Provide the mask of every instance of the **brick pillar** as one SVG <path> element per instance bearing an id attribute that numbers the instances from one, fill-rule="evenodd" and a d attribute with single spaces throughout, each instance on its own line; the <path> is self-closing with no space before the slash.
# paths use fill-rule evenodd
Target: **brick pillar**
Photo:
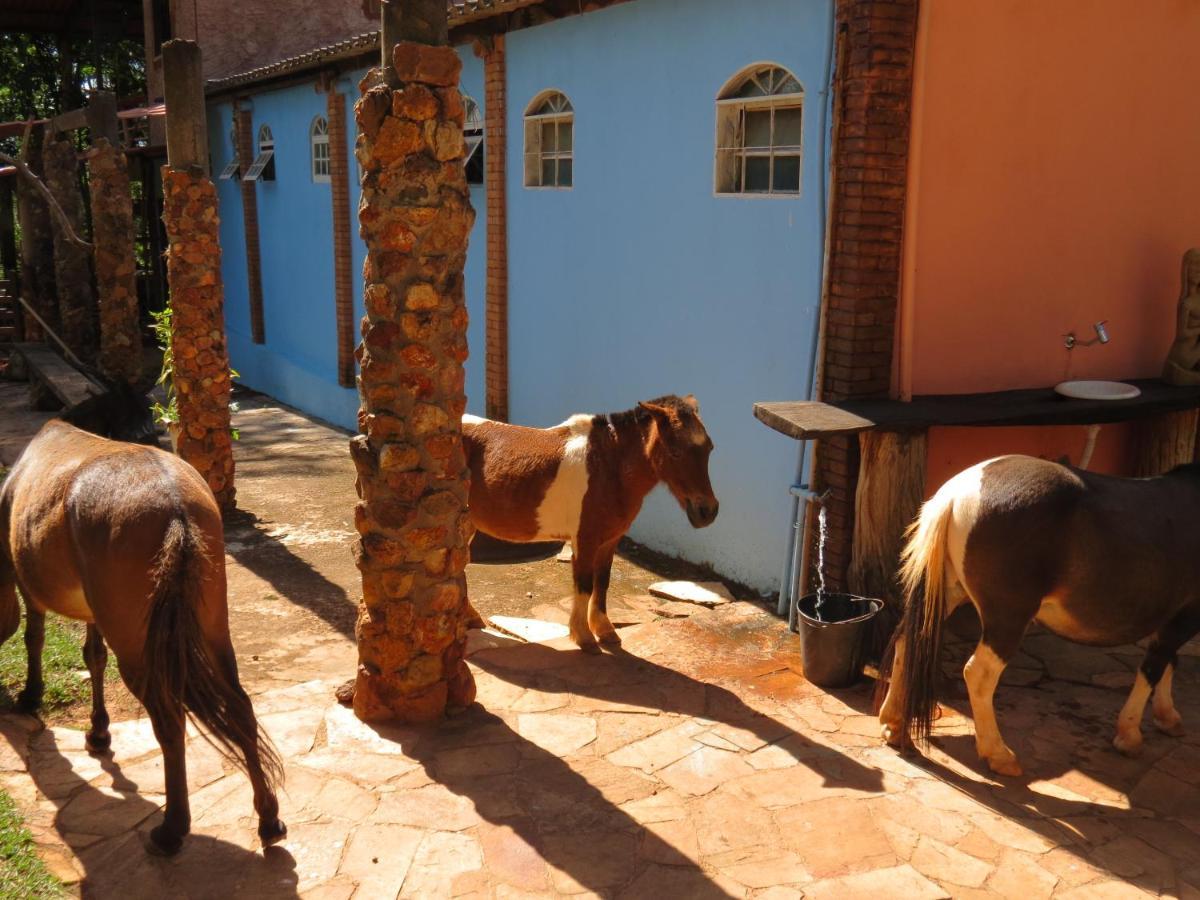
<path id="1" fill-rule="evenodd" d="M 822 399 L 830 401 L 888 395 L 890 385 L 894 335 L 900 291 L 902 237 L 906 194 L 912 76 L 915 50 L 918 0 L 837 0 L 839 60 L 835 105 L 829 263 L 827 279 L 823 354 Z M 827 580 L 832 587 L 844 588 L 851 552 L 859 443 L 854 439 L 836 438 L 817 444 L 817 485 L 832 492 L 828 501 L 829 539 L 826 550 Z"/>
<path id="2" fill-rule="evenodd" d="M 55 283 L 62 339 L 77 357 L 87 363 L 94 362 L 96 345 L 96 311 L 92 287 L 92 277 L 88 250 L 72 243 L 55 224 L 53 231 Z M 84 212 L 75 147 L 67 139 L 59 137 L 46 142 L 43 153 L 44 180 L 78 236 L 84 237 Z"/>
<path id="3" fill-rule="evenodd" d="M 203 475 L 223 510 L 233 507 L 235 500 L 234 467 L 230 430 L 230 364 L 225 340 L 216 190 L 203 171 L 173 169 L 169 165 L 162 168 L 164 202 L 163 217 L 168 239 L 168 274 L 172 315 L 171 349 L 174 362 L 173 383 L 183 429 L 177 439 L 177 453 Z"/>
<path id="4" fill-rule="evenodd" d="M 243 105 L 236 110 L 236 125 L 237 151 L 239 162 L 239 184 L 241 193 L 243 212 L 244 240 L 247 268 L 247 285 L 250 313 L 252 342 L 260 344 L 265 342 L 261 264 L 261 257 L 257 211 L 257 188 L 255 182 L 240 180 L 240 175 L 249 169 L 256 155 L 251 110 Z"/>
<path id="5" fill-rule="evenodd" d="M 354 332 L 354 321 L 351 252 L 349 169 L 346 137 L 346 98 L 331 81 L 327 93 L 327 120 L 330 155 L 330 173 L 332 205 L 335 314 L 339 384 L 345 387 L 355 387 Z"/>
<path id="6" fill-rule="evenodd" d="M 56 291 L 54 281 L 53 236 L 49 210 L 45 202 L 31 185 L 19 178 L 17 184 L 18 219 L 21 229 L 21 274 L 20 295 L 52 329 L 60 329 Z M 24 149 L 27 165 L 38 176 L 43 176 L 42 153 L 45 131 L 39 126 L 31 129 L 27 144 Z M 25 315 L 26 340 L 36 340 L 42 337 L 41 328 L 31 316 Z"/>
<path id="7" fill-rule="evenodd" d="M 140 380 L 142 373 L 142 353 L 136 285 L 135 234 L 129 176 L 125 154 L 103 137 L 95 141 L 88 163 L 94 242 L 95 275 L 99 305 L 100 337 L 99 366 L 107 375 L 133 384 Z"/>
<path id="8" fill-rule="evenodd" d="M 350 442 L 357 473 L 356 561 L 364 580 L 356 629 L 359 658 L 352 705 L 363 720 L 430 721 L 473 702 L 474 680 L 463 659 L 468 608 L 466 591 L 468 474 L 461 442 L 467 319 L 462 275 L 473 216 L 464 170 L 463 107 L 457 85 L 461 62 L 451 47 L 401 42 L 394 49 L 395 89 L 375 69 L 362 82 L 363 95 L 355 107 L 358 132 L 356 151 L 363 173 L 359 223 L 368 250 L 364 270 L 366 315 L 362 323 L 359 435 Z"/>
<path id="9" fill-rule="evenodd" d="M 508 375 L 508 284 L 506 201 L 506 68 L 504 35 L 496 35 L 484 55 L 485 103 L 485 168 L 487 256 L 485 307 L 486 416 L 506 422 L 509 416 Z"/>

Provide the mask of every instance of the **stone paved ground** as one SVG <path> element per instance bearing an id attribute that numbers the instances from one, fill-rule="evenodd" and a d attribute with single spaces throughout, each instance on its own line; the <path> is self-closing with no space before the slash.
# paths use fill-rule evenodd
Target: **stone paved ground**
<path id="1" fill-rule="evenodd" d="M 998 694 L 999 721 L 1029 772 L 1023 779 L 994 779 L 976 762 L 961 687 L 952 690 L 927 757 L 905 758 L 879 744 L 869 682 L 847 691 L 823 692 L 803 680 L 795 638 L 750 602 L 694 611 L 644 598 L 653 573 L 622 563 L 623 650 L 596 658 L 561 643 L 521 644 L 476 634 L 471 662 L 479 684 L 479 705 L 437 729 L 372 729 L 360 724 L 331 695 L 353 668 L 354 652 L 347 635 L 355 573 L 348 560 L 344 438 L 291 414 L 260 407 L 243 413 L 239 497 L 247 513 L 229 526 L 232 617 L 244 674 L 260 717 L 288 762 L 283 811 L 290 837 L 264 854 L 256 846 L 248 784 L 197 737 L 188 744 L 195 835 L 171 861 L 148 857 L 140 846 L 161 805 L 161 758 L 146 722 L 135 718 L 114 724 L 112 756 L 88 756 L 79 730 L 0 715 L 0 783 L 23 809 L 47 860 L 86 897 L 531 897 L 584 894 L 623 897 L 1067 897 L 1200 896 L 1200 738 L 1148 735 L 1144 757 L 1128 761 L 1107 744 L 1137 651 L 1097 652 L 1034 634 Z M 553 619 L 566 568 L 550 560 L 514 567 L 471 567 L 483 612 L 508 589 Z M 1200 721 L 1194 649 L 1189 651 L 1176 693 L 1185 721 Z M 959 643 L 948 666 L 960 665 L 965 646 Z"/>

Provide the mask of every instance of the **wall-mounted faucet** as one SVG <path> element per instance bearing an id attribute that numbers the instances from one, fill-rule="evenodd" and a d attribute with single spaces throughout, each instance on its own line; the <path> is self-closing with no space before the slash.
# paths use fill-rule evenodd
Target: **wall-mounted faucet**
<path id="1" fill-rule="evenodd" d="M 1094 324 L 1093 327 L 1096 333 L 1096 337 L 1086 341 L 1082 341 L 1077 338 L 1074 332 L 1070 332 L 1064 336 L 1065 347 L 1069 350 L 1073 349 L 1077 346 L 1090 346 L 1097 343 L 1106 344 L 1110 341 L 1110 336 L 1106 327 L 1107 319 Z"/>

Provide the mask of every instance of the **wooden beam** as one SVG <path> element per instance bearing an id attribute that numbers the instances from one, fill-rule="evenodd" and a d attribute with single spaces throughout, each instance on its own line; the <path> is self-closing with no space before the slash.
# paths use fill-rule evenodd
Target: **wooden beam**
<path id="1" fill-rule="evenodd" d="M 63 133 L 88 126 L 88 114 L 86 108 L 79 108 L 62 114 L 51 119 L 50 128 L 51 134 Z"/>
<path id="2" fill-rule="evenodd" d="M 175 39 L 164 43 L 162 47 L 164 92 L 167 109 L 167 143 L 168 163 L 173 169 L 184 170 L 194 166 L 208 174 L 207 121 L 200 48 L 194 41 Z"/>

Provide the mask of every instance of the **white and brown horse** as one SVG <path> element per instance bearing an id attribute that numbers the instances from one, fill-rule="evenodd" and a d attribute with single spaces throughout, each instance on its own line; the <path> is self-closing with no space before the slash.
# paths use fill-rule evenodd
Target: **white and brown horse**
<path id="1" fill-rule="evenodd" d="M 573 548 L 574 603 L 570 622 L 571 637 L 583 649 L 595 653 L 598 641 L 617 645 L 621 642 L 606 613 L 606 598 L 613 556 L 619 541 L 635 520 L 645 497 L 660 481 L 665 483 L 696 529 L 712 524 L 719 510 L 709 479 L 708 462 L 713 445 L 702 423 L 694 396 L 668 396 L 641 403 L 633 410 L 605 415 L 576 415 L 556 427 L 537 429 L 464 416 L 463 439 L 472 477 L 469 500 L 473 526 L 494 537 L 513 542 L 570 541 Z"/>
<path id="2" fill-rule="evenodd" d="M 154 436 L 147 400 L 119 385 L 45 425 L 29 444 L 0 489 L 0 644 L 14 633 L 19 625 L 18 586 L 25 602 L 28 680 L 17 701 L 20 709 L 33 713 L 41 703 L 43 688 L 41 661 L 46 611 L 88 623 L 83 655 L 91 676 L 93 707 L 86 745 L 94 752 L 105 752 L 110 742 L 103 690 L 108 645 L 115 653 L 123 681 L 146 708 L 163 753 L 166 800 L 164 822 L 152 830 L 150 850 L 167 854 L 177 851 L 191 826 L 185 763 L 185 711 L 204 725 L 217 747 L 249 774 L 264 847 L 285 837 L 274 786 L 281 771 L 279 758 L 258 725 L 250 701 L 240 684 L 228 624 L 221 515 L 210 489 L 195 468 L 157 448 L 109 440 L 75 427 L 70 421 L 114 437 L 140 439 Z"/>
<path id="3" fill-rule="evenodd" d="M 1034 618 L 1063 638 L 1088 645 L 1115 646 L 1153 636 L 1128 699 L 1118 717 L 1114 746 L 1132 756 L 1142 748 L 1141 720 L 1151 695 L 1154 723 L 1167 734 L 1181 734 L 1181 722 L 1170 692 L 1178 649 L 1200 630 L 1200 465 L 1184 466 L 1156 479 L 1128 479 L 1105 476 L 1026 456 L 1007 456 L 978 464 L 949 480 L 924 507 L 909 533 L 901 573 L 907 604 L 897 635 L 890 686 L 879 715 L 884 739 L 897 746 L 906 743 L 912 730 L 920 740 L 928 737 L 936 704 L 941 634 L 946 617 L 965 600 L 974 604 L 982 625 L 981 641 L 963 670 L 975 723 L 977 751 L 994 772 L 1020 775 L 1020 764 L 999 733 L 992 696 L 1001 674 Z"/>

